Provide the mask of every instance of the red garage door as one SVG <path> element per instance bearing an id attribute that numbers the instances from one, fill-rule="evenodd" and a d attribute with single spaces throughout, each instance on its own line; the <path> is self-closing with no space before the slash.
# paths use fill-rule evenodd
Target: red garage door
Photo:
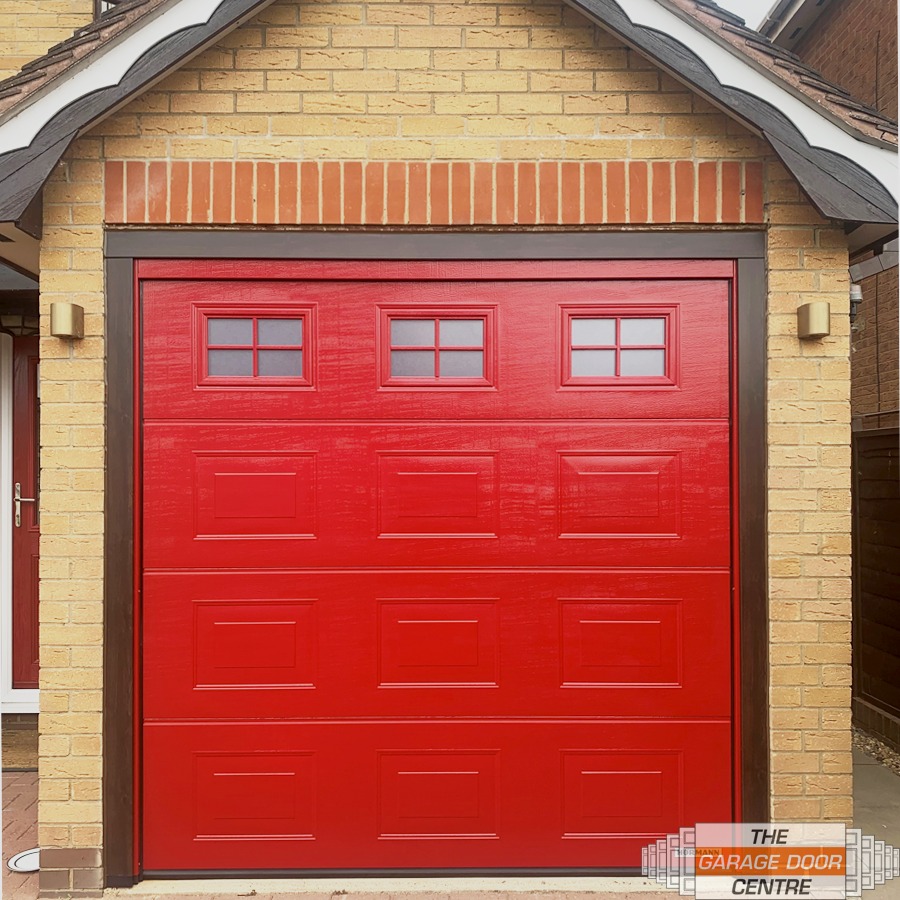
<path id="1" fill-rule="evenodd" d="M 730 264 L 720 263 L 198 263 L 152 268 L 159 276 L 143 282 L 143 862 L 146 870 L 638 867 L 641 845 L 683 825 L 733 818 L 729 377 Z"/>

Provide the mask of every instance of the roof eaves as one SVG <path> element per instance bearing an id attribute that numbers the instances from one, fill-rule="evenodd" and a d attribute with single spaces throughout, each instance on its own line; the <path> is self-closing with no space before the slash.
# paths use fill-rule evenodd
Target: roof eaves
<path id="1" fill-rule="evenodd" d="M 808 97 L 801 96 L 769 67 L 757 65 L 717 33 L 723 21 L 735 26 L 735 18 L 707 0 L 565 0 L 603 28 L 616 34 L 620 39 L 772 144 L 824 217 L 838 220 L 880 223 L 897 221 L 897 153 L 893 137 L 871 126 L 869 140 L 863 140 L 863 130 L 840 126 Z M 715 10 L 715 24 L 702 21 Z"/>
<path id="2" fill-rule="evenodd" d="M 832 4 L 832 0 L 781 0 L 773 6 L 760 26 L 759 31 L 777 45 L 788 48 L 795 46 L 801 42 L 824 12 L 828 10 Z"/>
<path id="3" fill-rule="evenodd" d="M 122 5 L 105 13 L 87 25 L 79 29 L 69 38 L 53 46 L 44 55 L 24 65 L 19 73 L 0 82 L 0 125 L 12 114 L 17 114 L 45 92 L 53 89 L 64 77 L 69 77 L 82 60 L 102 50 L 139 18 L 166 2 L 166 0 L 123 0 Z"/>
<path id="4" fill-rule="evenodd" d="M 274 0 L 125 0 L 112 14 L 120 16 L 113 32 L 117 39 L 105 41 L 90 49 L 73 67 L 62 67 L 55 84 L 16 97 L 15 90 L 21 75 L 0 84 L 0 103 L 8 104 L 7 114 L 0 119 L 0 221 L 17 221 L 40 190 L 55 165 L 71 142 L 78 136 L 264 8 Z M 123 25 L 120 17 L 134 15 Z M 117 70 L 107 64 L 113 56 Z"/>
<path id="5" fill-rule="evenodd" d="M 884 130 L 889 134 L 897 132 L 876 126 L 871 129 L 862 129 L 820 101 L 826 99 L 828 93 L 842 93 L 870 116 L 896 128 L 896 124 L 885 118 L 876 110 L 859 103 L 837 85 L 829 82 L 791 51 L 776 45 L 758 32 L 746 26 L 742 20 L 723 9 L 711 0 L 655 0 L 684 21 L 700 27 L 706 35 L 737 58 L 771 80 L 775 66 L 778 86 L 855 138 L 880 146 L 896 147 L 896 141 L 884 136 Z M 821 89 L 814 84 L 805 85 L 822 96 L 818 98 L 802 88 L 806 76 L 821 82 Z M 740 25 L 733 23 L 736 18 Z"/>

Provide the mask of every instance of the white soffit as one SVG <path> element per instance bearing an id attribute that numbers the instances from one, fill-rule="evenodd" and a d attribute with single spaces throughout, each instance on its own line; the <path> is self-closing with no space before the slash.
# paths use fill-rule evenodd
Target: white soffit
<path id="1" fill-rule="evenodd" d="M 814 24 L 817 18 L 830 8 L 832 0 L 784 0 L 772 8 L 758 30 L 780 46 L 791 49 L 804 38 L 810 26 Z"/>
<path id="2" fill-rule="evenodd" d="M 51 119 L 68 106 L 91 93 L 118 84 L 136 62 L 157 44 L 179 31 L 207 23 L 226 0 L 177 0 L 155 15 L 150 14 L 90 56 L 84 65 L 64 73 L 42 93 L 0 125 L 0 155 L 28 147 Z"/>
<path id="3" fill-rule="evenodd" d="M 690 50 L 710 69 L 721 84 L 753 95 L 775 107 L 787 116 L 811 146 L 837 153 L 865 168 L 884 186 L 895 200 L 900 199 L 897 152 L 856 138 L 797 97 L 788 89 L 771 80 L 749 63 L 727 49 L 700 29 L 693 26 L 656 0 L 613 0 L 634 25 L 655 30 L 676 40 Z"/>

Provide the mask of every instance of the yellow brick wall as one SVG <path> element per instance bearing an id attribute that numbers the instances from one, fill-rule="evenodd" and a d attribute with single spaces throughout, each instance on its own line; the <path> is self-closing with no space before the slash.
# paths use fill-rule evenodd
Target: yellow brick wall
<path id="1" fill-rule="evenodd" d="M 41 439 L 42 487 L 40 627 L 41 631 L 40 798 L 40 841 L 42 846 L 100 847 L 102 842 L 100 822 L 101 772 L 104 426 L 105 371 L 103 334 L 102 171 L 99 141 L 81 140 L 70 160 L 62 165 L 45 191 L 45 223 L 41 257 L 42 338 L 41 343 Z M 85 308 L 85 340 L 69 342 L 46 336 L 49 328 L 49 304 L 57 300 L 79 303 Z"/>
<path id="2" fill-rule="evenodd" d="M 773 813 L 780 818 L 846 818 L 850 816 L 849 353 L 847 318 L 847 255 L 842 231 L 819 219 L 761 142 L 558 2 L 430 2 L 374 3 L 281 1 L 76 143 L 47 189 L 42 264 L 42 309 L 63 296 L 87 307 L 86 340 L 70 344 L 43 338 L 45 527 L 42 546 L 42 713 L 40 833 L 43 846 L 100 846 L 100 745 L 104 377 L 102 254 L 102 159 L 463 159 L 467 160 L 598 159 L 766 159 L 769 266 L 769 487 Z M 796 340 L 796 306 L 817 297 L 832 301 L 835 335 L 804 344 Z"/>
<path id="3" fill-rule="evenodd" d="M 768 166 L 769 368 L 768 372 L 770 688 L 773 814 L 779 820 L 852 819 L 850 706 L 851 694 L 850 483 L 849 259 L 843 230 L 822 220 L 806 202 L 789 174 L 777 162 Z M 816 341 L 799 341 L 796 336 L 796 307 L 812 300 L 827 300 L 832 306 L 832 336 Z"/>
<path id="4" fill-rule="evenodd" d="M 0 80 L 16 74 L 26 63 L 42 55 L 52 46 L 71 36 L 76 29 L 90 22 L 93 17 L 93 0 L 0 0 Z"/>
<path id="5" fill-rule="evenodd" d="M 666 159 L 761 158 L 765 145 L 639 56 L 559 2 L 390 3 L 328 2 L 305 4 L 281 0 L 93 132 L 105 136 L 104 151 L 108 158 L 399 159 Z"/>

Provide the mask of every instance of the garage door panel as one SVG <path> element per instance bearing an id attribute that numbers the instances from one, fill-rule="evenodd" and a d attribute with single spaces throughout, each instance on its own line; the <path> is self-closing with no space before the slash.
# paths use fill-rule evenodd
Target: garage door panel
<path id="1" fill-rule="evenodd" d="M 146 784 L 170 778 L 173 790 L 146 794 L 147 870 L 263 868 L 472 867 L 639 866 L 641 846 L 686 822 L 727 820 L 730 813 L 730 725 L 724 721 L 592 723 L 547 720 L 419 723 L 397 720 L 388 722 L 231 723 L 226 732 L 215 725 L 173 724 L 145 726 Z"/>
<path id="2" fill-rule="evenodd" d="M 709 342 L 710 333 L 727 333 L 729 296 L 727 281 L 633 281 L 599 282 L 449 282 L 439 290 L 434 283 L 236 282 L 151 282 L 144 285 L 144 333 L 145 415 L 147 419 L 421 419 L 423 401 L 449 419 L 596 418 L 599 403 L 608 417 L 727 417 L 728 342 Z M 484 317 L 484 376 L 469 384 L 437 381 L 431 384 L 390 377 L 390 320 L 452 321 L 446 317 Z M 288 329 L 283 340 L 294 341 L 308 362 L 293 380 L 239 374 L 231 378 L 208 377 L 209 319 L 237 323 L 292 321 L 292 316 L 305 322 L 301 338 Z M 624 378 L 571 377 L 571 352 L 576 352 L 575 369 L 583 355 L 605 351 L 573 345 L 572 321 L 605 322 L 666 321 L 664 338 L 647 333 L 666 357 L 666 378 L 639 378 L 647 352 L 640 330 L 619 332 L 620 347 L 615 348 Z M 211 353 L 265 355 L 267 345 L 223 345 Z M 244 340 L 240 335 L 216 340 Z M 462 352 L 451 346 L 444 353 Z"/>
<path id="3" fill-rule="evenodd" d="M 142 282 L 142 561 L 143 861 L 147 870 L 638 867 L 642 845 L 686 824 L 732 819 L 732 547 L 729 317 L 732 291 L 727 265 L 714 277 L 689 278 L 691 266 L 636 262 L 579 278 L 572 263 L 535 263 L 535 280 L 513 280 L 504 264 L 373 264 L 371 279 L 363 268 L 283 263 L 242 280 L 233 264 L 201 264 L 202 278 Z"/>
<path id="4" fill-rule="evenodd" d="M 289 572 L 150 574 L 145 577 L 145 714 L 150 718 L 355 716 L 363 709 L 374 715 L 727 715 L 730 709 L 729 580 L 727 572 L 508 572 L 452 572 L 446 571 L 333 573 Z"/>
<path id="5" fill-rule="evenodd" d="M 148 523 L 160 522 L 145 546 L 145 564 L 151 568 L 329 565 L 405 565 L 412 558 L 422 565 L 529 565 L 537 552 L 550 565 L 727 565 L 730 558 L 729 440 L 726 422 L 633 423 L 629 424 L 416 426 L 348 425 L 328 427 L 296 425 L 148 425 L 145 432 L 144 507 Z M 243 540 L 252 548 L 252 561 L 234 549 Z"/>

